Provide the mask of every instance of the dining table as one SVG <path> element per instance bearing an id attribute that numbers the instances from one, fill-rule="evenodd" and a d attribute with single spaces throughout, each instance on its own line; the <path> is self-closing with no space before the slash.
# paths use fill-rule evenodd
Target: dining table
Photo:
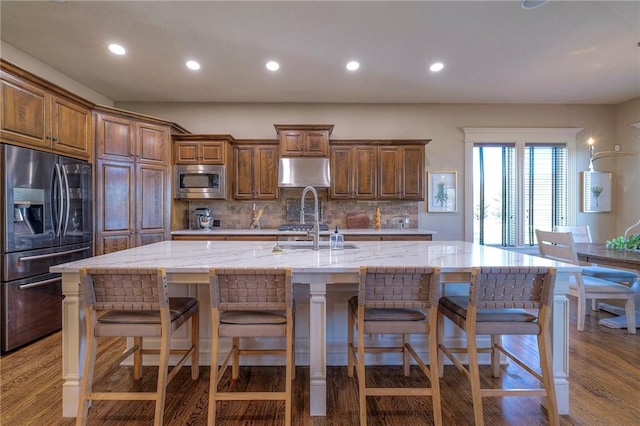
<path id="1" fill-rule="evenodd" d="M 64 417 L 75 417 L 81 380 L 83 354 L 85 350 L 84 314 L 81 303 L 79 272 L 82 268 L 164 268 L 168 278 L 170 294 L 198 297 L 203 305 L 200 310 L 200 360 L 202 365 L 212 365 L 208 351 L 211 341 L 210 322 L 207 318 L 209 274 L 211 268 L 291 267 L 297 308 L 302 310 L 296 314 L 296 360 L 298 365 L 309 365 L 310 415 L 326 416 L 327 366 L 346 360 L 346 313 L 336 314 L 334 309 L 346 306 L 345 299 L 332 297 L 332 290 L 356 291 L 360 266 L 414 267 L 435 266 L 440 268 L 444 291 L 462 288 L 468 295 L 469 268 L 487 266 L 525 267 L 555 267 L 557 272 L 552 311 L 552 352 L 554 377 L 560 414 L 569 414 L 569 305 L 567 296 L 570 275 L 580 271 L 578 266 L 520 253 L 463 241 L 367 241 L 347 242 L 343 250 L 332 250 L 321 244 L 318 250 L 312 250 L 307 242 L 278 243 L 263 241 L 163 241 L 51 267 L 51 272 L 61 273 L 63 292 L 62 366 L 63 376 L 62 393 Z M 443 337 L 459 344 L 464 341 L 458 334 Z M 178 344 L 188 343 L 188 333 L 184 332 L 185 342 L 171 342 Z M 337 346 L 344 354 L 332 353 Z M 339 334 L 331 330 L 343 330 Z"/>
<path id="2" fill-rule="evenodd" d="M 605 244 L 597 243 L 575 243 L 576 251 L 580 262 L 628 270 L 635 272 L 640 278 L 640 250 L 619 250 L 607 248 Z M 600 324 L 610 328 L 625 328 L 627 325 L 627 318 L 624 312 L 624 308 L 608 303 L 601 303 L 600 308 L 620 315 L 610 318 L 604 318 L 600 320 Z M 630 287 L 635 291 L 636 321 L 636 326 L 640 328 L 640 280 L 636 280 Z"/>

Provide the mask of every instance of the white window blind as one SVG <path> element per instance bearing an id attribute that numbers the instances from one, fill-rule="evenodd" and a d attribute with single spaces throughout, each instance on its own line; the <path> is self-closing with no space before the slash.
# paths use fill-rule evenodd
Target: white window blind
<path id="1" fill-rule="evenodd" d="M 534 144 L 494 143 L 476 143 L 473 147 L 473 204 L 474 208 L 473 241 L 481 244 L 507 246 L 523 245 L 536 245 L 535 229 L 552 230 L 555 225 L 565 225 L 567 221 L 568 187 L 568 162 L 567 147 L 563 144 L 551 143 L 547 144 L 538 142 Z"/>

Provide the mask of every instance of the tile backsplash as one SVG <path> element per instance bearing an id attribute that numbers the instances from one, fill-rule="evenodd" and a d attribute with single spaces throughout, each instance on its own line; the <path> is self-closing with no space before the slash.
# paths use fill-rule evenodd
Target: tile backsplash
<path id="1" fill-rule="evenodd" d="M 220 229 L 249 229 L 251 217 L 251 210 L 255 204 L 256 210 L 265 207 L 261 220 L 261 228 L 266 229 L 273 229 L 284 223 L 292 223 L 287 218 L 287 204 L 292 205 L 297 200 L 298 207 L 302 189 L 281 189 L 279 199 L 274 201 L 195 200 L 187 202 L 174 203 L 174 208 L 183 210 L 176 215 L 180 220 L 174 222 L 173 229 L 183 229 L 189 227 L 189 218 L 193 216 L 193 209 L 200 207 L 207 207 L 211 209 L 213 218 L 220 220 Z M 368 215 L 370 219 L 370 227 L 373 228 L 376 207 L 380 208 L 382 228 L 393 228 L 392 218 L 396 216 L 408 216 L 410 221 L 407 227 L 417 227 L 418 209 L 418 201 L 364 201 L 342 200 L 328 200 L 326 189 L 319 189 L 318 193 L 321 206 L 321 222 L 333 227 L 346 228 L 346 215 L 352 213 L 363 213 Z M 306 197 L 306 205 L 313 205 L 313 197 L 309 192 Z M 294 216 L 289 212 L 290 219 Z M 294 223 L 300 221 L 295 218 Z"/>

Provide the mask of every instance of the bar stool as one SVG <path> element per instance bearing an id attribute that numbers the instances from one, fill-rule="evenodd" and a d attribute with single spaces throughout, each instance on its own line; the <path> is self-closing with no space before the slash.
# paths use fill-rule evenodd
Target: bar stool
<path id="1" fill-rule="evenodd" d="M 211 370 L 208 415 L 208 425 L 216 425 L 216 401 L 251 400 L 283 400 L 285 404 L 285 425 L 291 425 L 292 409 L 292 381 L 294 377 L 294 327 L 295 309 L 292 293 L 291 268 L 220 268 L 210 270 L 210 292 L 212 325 Z M 219 383 L 230 362 L 232 366 L 231 374 L 232 384 L 239 380 L 239 355 L 272 355 L 285 353 L 285 390 L 273 392 L 263 391 L 248 391 L 242 392 L 218 391 Z M 284 337 L 286 341 L 285 349 L 248 349 L 240 347 L 240 337 Z M 232 345 L 218 370 L 219 339 L 226 337 L 232 337 Z"/>
<path id="2" fill-rule="evenodd" d="M 76 424 L 81 426 L 86 424 L 90 401 L 99 400 L 155 400 L 154 425 L 162 425 L 164 409 L 166 386 L 173 378 L 189 357 L 191 358 L 191 375 L 193 380 L 197 380 L 199 375 L 198 354 L 198 302 L 195 298 L 181 297 L 169 297 L 165 269 L 145 268 L 136 269 L 124 268 L 88 268 L 80 270 L 80 287 L 85 313 L 87 346 L 85 356 Z M 133 354 L 133 375 L 136 380 L 140 379 L 142 367 L 142 356 L 148 354 L 158 354 L 159 360 L 157 386 L 155 392 L 93 392 L 93 387 L 98 337 L 133 337 L 133 346 L 129 347 L 114 363 L 119 363 Z M 189 349 L 170 349 L 170 335 L 191 318 L 191 342 Z M 144 337 L 160 337 L 160 349 L 143 349 L 143 341 Z M 176 365 L 168 372 L 169 357 L 172 354 L 183 355 Z"/>
<path id="3" fill-rule="evenodd" d="M 437 356 L 437 305 L 440 294 L 440 273 L 438 267 L 410 268 L 360 267 L 358 296 L 350 299 L 348 306 L 348 376 L 353 377 L 354 365 L 357 373 L 359 398 L 360 425 L 366 425 L 366 396 L 431 396 L 432 400 L 434 424 L 442 425 L 441 403 Z M 403 354 L 403 368 L 405 377 L 410 375 L 410 356 L 415 360 L 420 369 L 429 380 L 432 387 L 409 388 L 405 387 L 366 387 L 365 372 L 365 352 L 373 353 L 398 352 Z M 364 334 L 402 334 L 402 345 L 393 347 L 365 346 Z M 430 365 L 428 368 L 407 339 L 410 334 L 428 335 Z M 354 345 L 354 333 L 357 329 L 358 336 L 357 346 Z"/>
<path id="4" fill-rule="evenodd" d="M 547 398 L 547 409 L 550 425 L 559 425 L 559 417 L 555 391 L 552 364 L 551 337 L 551 312 L 555 281 L 555 269 L 539 267 L 484 267 L 471 269 L 470 296 L 445 296 L 440 299 L 438 310 L 438 335 L 440 340 L 444 330 L 444 317 L 448 318 L 466 333 L 466 348 L 456 348 L 446 347 L 441 341 L 438 347 L 470 381 L 472 394 L 475 424 L 479 426 L 484 424 L 482 398 L 504 396 L 543 396 Z M 479 372 L 478 356 L 480 352 L 491 354 L 492 377 L 500 377 L 500 353 L 502 353 L 540 381 L 543 388 L 527 389 L 481 388 Z M 501 335 L 537 335 L 541 374 L 536 371 L 502 346 Z M 478 335 L 491 335 L 491 347 L 478 349 L 476 339 Z M 454 353 L 466 353 L 468 357 L 468 369 L 460 362 Z M 443 372 L 443 357 L 440 356 L 439 372 Z"/>

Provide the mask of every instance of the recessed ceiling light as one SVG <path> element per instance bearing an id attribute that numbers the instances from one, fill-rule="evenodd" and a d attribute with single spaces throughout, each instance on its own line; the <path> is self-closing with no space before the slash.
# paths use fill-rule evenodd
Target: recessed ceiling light
<path id="1" fill-rule="evenodd" d="M 522 0 L 521 3 L 521 8 L 527 10 L 538 8 L 548 2 L 548 0 Z"/>
<path id="2" fill-rule="evenodd" d="M 126 51 L 124 47 L 118 44 L 110 44 L 108 47 L 111 52 L 118 55 L 122 55 L 126 54 Z"/>
<path id="3" fill-rule="evenodd" d="M 360 66 L 359 62 L 355 61 L 351 61 L 346 64 L 346 66 L 347 70 L 352 71 L 356 71 Z"/>
<path id="4" fill-rule="evenodd" d="M 186 62 L 186 65 L 189 69 L 194 70 L 199 70 L 200 68 L 200 64 L 197 62 L 193 60 L 190 60 Z"/>
<path id="5" fill-rule="evenodd" d="M 436 62 L 431 65 L 429 69 L 433 72 L 437 72 L 441 71 L 444 67 L 444 64 L 440 62 Z"/>
<path id="6" fill-rule="evenodd" d="M 275 61 L 270 61 L 266 63 L 266 68 L 271 71 L 277 71 L 280 67 L 279 63 Z"/>

